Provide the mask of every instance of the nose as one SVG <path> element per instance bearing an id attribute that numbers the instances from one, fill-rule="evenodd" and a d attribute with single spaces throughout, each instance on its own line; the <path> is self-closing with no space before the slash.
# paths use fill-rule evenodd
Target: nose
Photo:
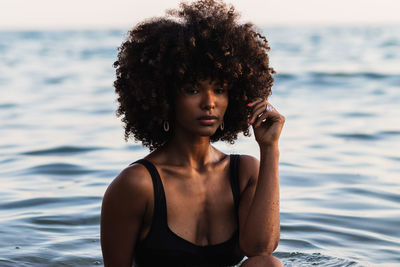
<path id="1" fill-rule="evenodd" d="M 204 94 L 202 96 L 202 100 L 201 104 L 203 109 L 210 110 L 215 108 L 215 95 L 213 91 L 214 90 L 204 90 Z"/>

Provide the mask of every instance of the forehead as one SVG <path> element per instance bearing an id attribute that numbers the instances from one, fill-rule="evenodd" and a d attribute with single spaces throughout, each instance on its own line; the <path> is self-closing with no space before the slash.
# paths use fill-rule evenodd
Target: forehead
<path id="1" fill-rule="evenodd" d="M 203 87 L 227 87 L 228 85 L 227 83 L 222 81 L 209 79 L 199 79 L 193 84 L 189 84 L 191 85 L 195 85 Z"/>

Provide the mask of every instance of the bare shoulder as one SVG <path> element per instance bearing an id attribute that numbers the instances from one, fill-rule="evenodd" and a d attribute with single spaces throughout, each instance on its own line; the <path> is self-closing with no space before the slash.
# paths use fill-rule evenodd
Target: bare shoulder
<path id="1" fill-rule="evenodd" d="M 144 166 L 139 164 L 135 164 L 123 170 L 111 183 L 108 187 L 104 195 L 101 213 L 101 244 L 105 266 L 131 266 L 133 253 L 136 241 L 140 233 L 140 228 L 147 209 L 152 198 L 152 182 L 151 177 Z"/>
<path id="2" fill-rule="evenodd" d="M 258 159 L 252 156 L 244 154 L 240 155 L 239 176 L 240 184 L 240 191 L 242 192 L 245 188 L 254 184 L 257 182 L 260 163 Z"/>
<path id="3" fill-rule="evenodd" d="M 143 204 L 143 201 L 147 202 L 152 195 L 153 189 L 152 181 L 150 174 L 144 166 L 140 164 L 134 164 L 121 171 L 121 172 L 111 183 L 108 187 L 105 193 L 104 197 L 104 201 L 111 200 L 130 201 L 134 200 L 138 201 L 140 199 Z"/>

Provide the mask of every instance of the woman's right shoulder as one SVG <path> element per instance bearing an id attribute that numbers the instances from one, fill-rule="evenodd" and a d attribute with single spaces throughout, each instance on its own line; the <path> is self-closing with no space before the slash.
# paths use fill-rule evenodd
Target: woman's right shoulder
<path id="1" fill-rule="evenodd" d="M 146 167 L 139 163 L 135 163 L 122 170 L 119 174 L 110 184 L 105 192 L 105 196 L 110 195 L 122 197 L 127 196 L 125 197 L 133 198 L 137 199 L 138 197 L 142 198 L 147 199 L 152 196 L 153 192 L 153 185 L 151 176 Z"/>

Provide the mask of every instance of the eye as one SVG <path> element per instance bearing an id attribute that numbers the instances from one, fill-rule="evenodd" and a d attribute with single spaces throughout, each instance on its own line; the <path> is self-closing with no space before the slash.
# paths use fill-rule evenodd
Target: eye
<path id="1" fill-rule="evenodd" d="M 222 88 L 218 88 L 214 90 L 216 94 L 224 94 L 226 91 L 226 89 Z"/>
<path id="2" fill-rule="evenodd" d="M 195 94 L 199 93 L 199 90 L 191 88 L 187 88 L 189 89 L 185 89 L 185 92 L 188 94 Z"/>

